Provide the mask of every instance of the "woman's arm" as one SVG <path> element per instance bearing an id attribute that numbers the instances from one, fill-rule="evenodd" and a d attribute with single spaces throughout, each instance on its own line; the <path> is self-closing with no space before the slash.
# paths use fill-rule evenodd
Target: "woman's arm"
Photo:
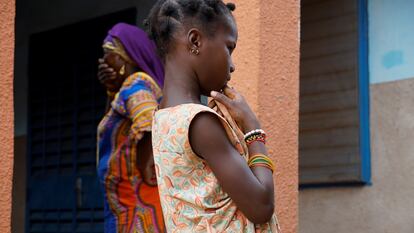
<path id="1" fill-rule="evenodd" d="M 135 166 L 138 168 L 143 178 L 145 183 L 151 186 L 155 186 L 157 184 L 156 179 L 153 155 L 151 133 L 152 116 L 154 111 L 158 104 L 151 89 L 142 84 L 137 83 L 129 88 L 129 95 L 125 96 L 126 100 L 125 107 L 126 115 L 131 121 L 130 134 L 129 139 L 136 143 L 137 149 L 137 158 Z"/>

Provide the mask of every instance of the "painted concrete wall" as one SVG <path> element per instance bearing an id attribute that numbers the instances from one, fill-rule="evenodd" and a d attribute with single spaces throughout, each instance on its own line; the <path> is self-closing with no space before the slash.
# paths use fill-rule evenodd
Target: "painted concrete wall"
<path id="1" fill-rule="evenodd" d="M 239 40 L 234 55 L 236 71 L 232 78 L 232 84 L 241 91 L 258 114 L 264 129 L 269 133 L 269 152 L 276 163 L 277 168 L 275 174 L 277 212 L 279 216 L 283 232 L 290 233 L 297 232 L 297 214 L 298 202 L 297 198 L 298 170 L 298 139 L 299 61 L 299 1 L 295 0 L 288 1 L 278 0 L 236 0 L 237 7 L 235 13 L 239 31 Z"/>
<path id="2" fill-rule="evenodd" d="M 413 18 L 414 2 L 399 0 L 369 0 L 369 7 L 369 68 L 371 84 L 370 89 L 370 115 L 372 186 L 354 187 L 301 189 L 299 197 L 300 215 L 299 228 L 301 233 L 346 233 L 350 232 L 363 233 L 414 233 L 414 224 L 413 217 L 414 201 L 412 197 L 414 190 L 414 184 L 411 180 L 414 175 L 414 145 L 412 141 L 414 134 L 414 63 L 413 59 L 414 55 L 414 30 Z"/>
<path id="3" fill-rule="evenodd" d="M 14 121 L 13 98 L 13 75 L 14 53 L 14 34 L 15 0 L 0 0 L 0 83 L 0 154 L 0 162 L 1 166 L 0 171 L 0 226 L 1 232 L 7 233 L 10 232 L 11 210 L 13 163 L 13 149 Z"/>
<path id="4" fill-rule="evenodd" d="M 371 76 L 370 83 L 378 83 L 414 77 L 414 48 L 413 44 L 414 40 L 414 1 L 410 0 L 369 0 L 369 40 L 370 60 L 369 65 Z"/>
<path id="5" fill-rule="evenodd" d="M 299 228 L 301 233 L 346 233 L 350 232 L 361 233 L 414 233 L 414 224 L 413 217 L 414 201 L 412 197 L 414 192 L 414 184 L 412 180 L 414 173 L 414 145 L 411 141 L 414 137 L 414 92 L 414 79 L 371 85 L 371 109 L 372 181 L 373 185 L 365 187 L 353 187 L 310 189 L 300 191 L 300 213 Z"/>

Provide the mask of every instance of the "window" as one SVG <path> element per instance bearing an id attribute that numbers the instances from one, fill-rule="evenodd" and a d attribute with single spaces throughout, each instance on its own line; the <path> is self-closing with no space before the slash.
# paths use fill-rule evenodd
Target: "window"
<path id="1" fill-rule="evenodd" d="M 299 155 L 299 179 L 301 187 L 312 185 L 347 183 L 370 183 L 369 113 L 369 88 L 367 56 L 367 0 L 302 0 L 301 33 L 300 106 Z"/>

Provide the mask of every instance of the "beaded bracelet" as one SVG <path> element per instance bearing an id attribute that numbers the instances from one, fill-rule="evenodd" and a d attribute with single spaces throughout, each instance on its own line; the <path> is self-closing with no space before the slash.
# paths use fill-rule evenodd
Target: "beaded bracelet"
<path id="1" fill-rule="evenodd" d="M 246 144 L 249 145 L 256 141 L 263 142 L 261 143 L 266 144 L 266 135 L 260 134 L 255 134 L 249 137 L 245 140 Z"/>
<path id="2" fill-rule="evenodd" d="M 256 129 L 254 130 L 253 130 L 249 132 L 244 135 L 244 140 L 248 140 L 246 139 L 252 135 L 259 134 L 266 135 L 265 131 L 261 129 Z"/>
<path id="3" fill-rule="evenodd" d="M 244 139 L 247 144 L 248 145 L 252 144 L 255 141 L 259 141 L 264 143 L 265 145 L 266 141 L 266 134 L 264 130 L 260 129 L 255 129 L 257 130 L 253 130 L 245 134 Z"/>
<path id="4" fill-rule="evenodd" d="M 263 154 L 259 154 L 252 156 L 248 161 L 248 165 L 250 168 L 257 167 L 264 167 L 270 169 L 272 172 L 273 174 L 274 170 L 274 165 L 270 158 L 267 156 Z"/>

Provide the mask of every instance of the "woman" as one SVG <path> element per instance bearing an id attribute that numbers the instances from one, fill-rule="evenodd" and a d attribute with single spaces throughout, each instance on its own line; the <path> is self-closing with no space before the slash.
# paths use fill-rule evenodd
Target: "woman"
<path id="1" fill-rule="evenodd" d="M 259 121 L 242 96 L 236 91 L 228 87 L 227 83 L 235 69 L 231 56 L 236 46 L 238 34 L 235 20 L 231 12 L 235 9 L 235 4 L 225 4 L 220 0 L 159 0 L 151 11 L 147 23 L 149 34 L 156 42 L 158 48 L 165 61 L 165 83 L 163 91 L 164 96 L 159 108 L 154 114 L 152 136 L 158 184 L 166 227 L 169 232 L 278 232 L 278 225 L 274 213 L 274 187 L 272 174 L 275 167 L 267 155 L 265 131 L 260 128 Z M 210 108 L 201 104 L 199 95 L 207 95 L 213 97 Z"/>
<path id="2" fill-rule="evenodd" d="M 156 54 L 154 43 L 149 40 L 145 32 L 132 25 L 121 23 L 114 26 L 109 32 L 103 43 L 104 57 L 100 61 L 98 77 L 107 89 L 108 97 L 108 109 L 98 127 L 98 175 L 104 191 L 105 209 L 105 232 L 164 232 L 164 226 L 153 164 L 151 140 L 151 124 L 153 111 L 157 106 L 162 95 L 161 90 L 164 78 L 163 66 Z"/>

